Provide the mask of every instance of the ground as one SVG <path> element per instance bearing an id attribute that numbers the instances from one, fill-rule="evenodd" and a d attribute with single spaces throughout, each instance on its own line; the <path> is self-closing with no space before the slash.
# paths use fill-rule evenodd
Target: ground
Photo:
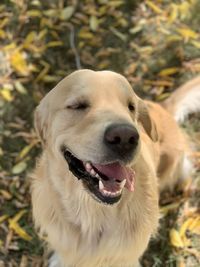
<path id="1" fill-rule="evenodd" d="M 40 152 L 40 145 L 33 128 L 33 112 L 35 107 L 46 92 L 53 88 L 59 80 L 74 70 L 81 68 L 89 68 L 97 70 L 108 69 L 113 70 L 125 75 L 140 96 L 159 102 L 168 97 L 179 85 L 200 73 L 200 2 L 196 0 L 157 0 L 153 1 L 89 0 L 78 1 L 74 0 L 54 0 L 50 1 L 40 0 L 2 0 L 0 6 L 0 145 L 0 266 L 21 267 L 31 266 L 36 267 L 45 266 L 45 254 L 42 241 L 38 239 L 37 235 L 33 228 L 31 213 L 28 175 L 34 166 L 36 157 Z M 183 126 L 190 136 L 197 149 L 192 154 L 195 164 L 196 172 L 172 192 L 166 192 L 161 196 L 160 205 L 161 215 L 159 231 L 152 240 L 142 260 L 144 267 L 200 267 L 200 216 L 199 212 L 200 202 L 200 129 L 199 114 L 190 117 Z"/>

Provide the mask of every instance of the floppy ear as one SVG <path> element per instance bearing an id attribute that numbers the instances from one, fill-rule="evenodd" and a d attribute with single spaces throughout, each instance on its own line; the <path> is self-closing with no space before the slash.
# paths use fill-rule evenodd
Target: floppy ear
<path id="1" fill-rule="evenodd" d="M 140 99 L 139 98 L 138 107 L 138 121 L 141 122 L 142 125 L 144 129 L 147 134 L 154 142 L 158 141 L 158 134 L 157 129 L 155 123 L 151 117 L 149 113 L 148 107 L 145 103 L 145 102 Z"/>
<path id="2" fill-rule="evenodd" d="M 36 132 L 39 137 L 42 144 L 44 146 L 46 142 L 47 128 L 48 123 L 47 120 L 47 111 L 41 103 L 36 109 L 34 115 L 34 125 Z"/>

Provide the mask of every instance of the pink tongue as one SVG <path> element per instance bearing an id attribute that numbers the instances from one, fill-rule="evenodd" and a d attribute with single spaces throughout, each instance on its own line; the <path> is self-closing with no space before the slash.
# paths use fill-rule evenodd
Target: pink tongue
<path id="1" fill-rule="evenodd" d="M 123 166 L 118 163 L 117 163 L 106 164 L 108 165 L 93 164 L 93 165 L 99 172 L 103 174 L 109 178 L 109 180 L 113 180 L 114 183 L 116 180 L 122 182 L 125 178 L 126 180 L 125 188 L 126 187 L 129 191 L 134 191 L 134 180 L 135 172 L 130 168 Z"/>

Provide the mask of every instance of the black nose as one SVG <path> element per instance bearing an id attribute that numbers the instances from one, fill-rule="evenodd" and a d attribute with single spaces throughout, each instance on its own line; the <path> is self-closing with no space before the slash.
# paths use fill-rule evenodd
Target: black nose
<path id="1" fill-rule="evenodd" d="M 104 137 L 104 141 L 107 147 L 111 150 L 121 158 L 128 158 L 132 155 L 138 144 L 139 139 L 139 135 L 136 129 L 136 128 L 129 124 L 112 124 L 105 130 Z"/>

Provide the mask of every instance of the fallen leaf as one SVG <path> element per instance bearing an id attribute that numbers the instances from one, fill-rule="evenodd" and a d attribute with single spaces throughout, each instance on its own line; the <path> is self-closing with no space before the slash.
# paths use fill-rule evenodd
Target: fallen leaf
<path id="1" fill-rule="evenodd" d="M 8 215 L 3 215 L 1 216 L 0 217 L 0 223 L 1 223 L 7 219 L 8 217 Z"/>
<path id="2" fill-rule="evenodd" d="M 89 20 L 90 28 L 91 30 L 95 32 L 97 30 L 99 25 L 99 21 L 97 17 L 93 15 L 93 16 L 90 17 L 90 22 Z"/>
<path id="3" fill-rule="evenodd" d="M 52 41 L 48 43 L 47 42 L 46 47 L 53 47 L 62 46 L 63 44 L 63 42 L 61 41 Z"/>
<path id="4" fill-rule="evenodd" d="M 184 37 L 186 41 L 191 38 L 192 39 L 196 39 L 198 38 L 198 34 L 192 30 L 188 28 L 182 28 L 175 30 Z"/>
<path id="5" fill-rule="evenodd" d="M 37 142 L 35 141 L 31 143 L 23 148 L 18 155 L 16 159 L 17 162 L 21 160 L 26 156 L 27 156 L 27 155 L 30 151 L 35 145 Z"/>
<path id="6" fill-rule="evenodd" d="M 200 42 L 198 41 L 191 41 L 191 44 L 197 48 L 200 49 Z"/>
<path id="7" fill-rule="evenodd" d="M 0 38 L 2 39 L 6 37 L 6 32 L 4 30 L 0 29 Z"/>
<path id="8" fill-rule="evenodd" d="M 170 7 L 171 7 L 170 13 L 169 14 L 168 21 L 169 23 L 173 23 L 177 18 L 179 13 L 178 12 L 178 6 L 177 5 L 173 3 Z"/>
<path id="9" fill-rule="evenodd" d="M 179 72 L 180 70 L 180 69 L 176 67 L 171 67 L 173 68 L 167 68 L 162 70 L 157 74 L 160 76 L 169 76 Z"/>
<path id="10" fill-rule="evenodd" d="M 27 90 L 26 89 L 21 82 L 17 81 L 16 81 L 14 85 L 17 91 L 21 94 L 27 94 Z"/>
<path id="11" fill-rule="evenodd" d="M 39 10 L 36 9 L 32 10 L 28 10 L 26 14 L 27 14 L 28 17 L 40 17 L 38 18 L 42 17 L 42 12 Z"/>
<path id="12" fill-rule="evenodd" d="M 4 99 L 9 102 L 11 102 L 13 99 L 13 97 L 10 90 L 6 88 L 2 88 L 1 90 L 0 88 L 0 94 L 3 98 Z"/>
<path id="13" fill-rule="evenodd" d="M 27 210 L 23 210 L 19 211 L 12 219 L 9 219 L 9 228 L 15 231 L 15 233 L 16 233 L 23 239 L 29 241 L 33 238 L 28 234 L 26 232 L 18 223 L 18 222 L 22 217 L 26 212 L 27 214 Z"/>
<path id="14" fill-rule="evenodd" d="M 19 174 L 23 172 L 27 167 L 27 163 L 24 161 L 22 161 L 20 162 L 15 165 L 14 166 L 11 171 L 13 174 Z"/>
<path id="15" fill-rule="evenodd" d="M 109 29 L 110 29 L 112 33 L 124 42 L 127 40 L 127 36 L 119 31 L 115 28 L 111 26 Z"/>
<path id="16" fill-rule="evenodd" d="M 65 8 L 61 11 L 59 18 L 62 20 L 66 20 L 65 21 L 69 20 L 72 16 L 75 10 L 75 7 L 73 6 L 69 6 Z"/>
<path id="17" fill-rule="evenodd" d="M 14 69 L 16 71 L 20 74 L 25 76 L 29 74 L 29 71 L 27 62 L 23 53 L 18 49 L 15 50 L 11 53 L 10 60 L 11 65 Z"/>
<path id="18" fill-rule="evenodd" d="M 173 228 L 173 229 L 170 230 L 170 243 L 175 247 L 179 248 L 183 248 L 184 246 L 183 242 L 178 231 L 177 230 Z"/>
<path id="19" fill-rule="evenodd" d="M 8 200 L 12 199 L 12 195 L 6 190 L 1 189 L 0 192 L 1 195 L 7 200 Z"/>
<path id="20" fill-rule="evenodd" d="M 160 14 L 162 13 L 162 10 L 156 5 L 151 1 L 149 1 L 147 0 L 146 3 L 155 13 Z"/>
<path id="21" fill-rule="evenodd" d="M 9 228 L 13 230 L 15 230 L 13 231 L 17 234 L 23 239 L 27 241 L 31 241 L 32 239 L 32 237 L 27 233 L 26 232 L 22 227 L 20 227 L 18 223 L 14 222 L 11 220 L 9 220 Z"/>
<path id="22" fill-rule="evenodd" d="M 94 37 L 94 35 L 90 32 L 88 31 L 90 30 L 84 29 L 83 29 L 79 31 L 78 36 L 82 39 L 93 39 Z"/>

